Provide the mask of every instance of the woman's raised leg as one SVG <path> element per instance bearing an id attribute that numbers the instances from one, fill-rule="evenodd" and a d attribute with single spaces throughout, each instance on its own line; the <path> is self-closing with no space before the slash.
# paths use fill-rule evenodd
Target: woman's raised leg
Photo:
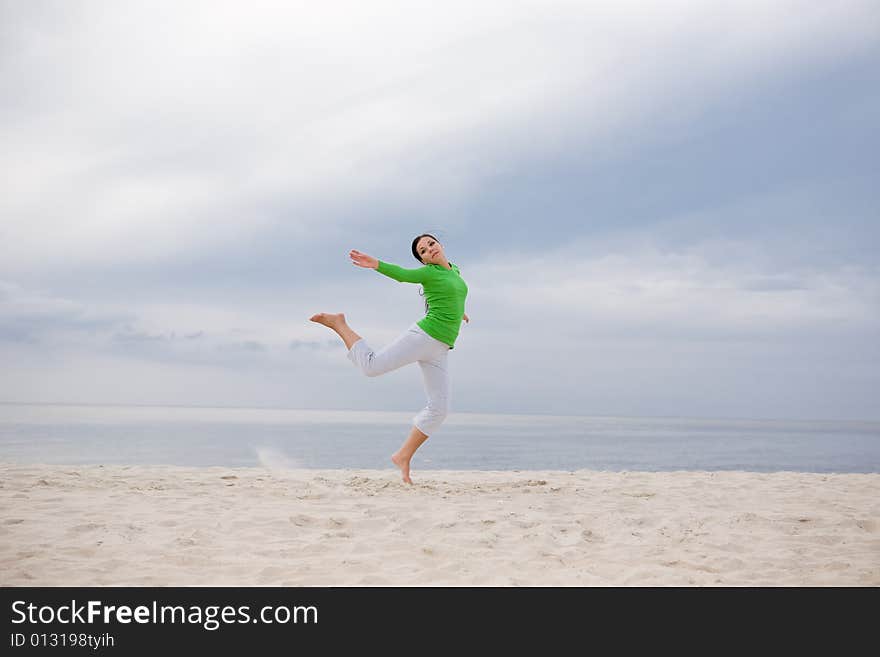
<path id="1" fill-rule="evenodd" d="M 348 348 L 348 358 L 366 375 L 371 377 L 380 375 L 417 361 L 425 355 L 426 348 L 425 335 L 418 330 L 412 328 L 399 336 L 390 344 L 377 351 L 373 350 L 360 335 L 354 332 L 345 320 L 344 314 L 319 313 L 309 319 L 328 327 L 338 334 Z"/>

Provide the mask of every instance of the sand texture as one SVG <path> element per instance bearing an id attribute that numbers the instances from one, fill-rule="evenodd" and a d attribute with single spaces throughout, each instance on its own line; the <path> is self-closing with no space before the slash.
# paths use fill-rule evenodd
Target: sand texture
<path id="1" fill-rule="evenodd" d="M 880 475 L 722 472 L 550 472 L 414 471 L 415 486 L 402 485 L 396 470 L 273 470 L 262 468 L 187 468 L 164 466 L 62 466 L 0 464 L 0 584 L 8 586 L 116 585 L 441 586 L 806 586 L 880 586 Z"/>

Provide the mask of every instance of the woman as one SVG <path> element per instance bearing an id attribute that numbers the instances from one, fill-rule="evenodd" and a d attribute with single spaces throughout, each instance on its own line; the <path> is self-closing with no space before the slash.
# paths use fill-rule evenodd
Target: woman
<path id="1" fill-rule="evenodd" d="M 412 254 L 424 266 L 414 269 L 406 269 L 380 260 L 355 250 L 350 251 L 349 255 L 354 265 L 375 270 L 399 282 L 419 283 L 423 286 L 426 302 L 426 316 L 412 326 L 392 343 L 376 352 L 346 323 L 344 314 L 319 313 L 309 319 L 326 326 L 338 334 L 348 350 L 348 358 L 368 376 L 377 376 L 417 361 L 421 369 L 428 400 L 426 407 L 415 416 L 413 430 L 400 448 L 390 459 L 401 470 L 403 482 L 411 484 L 410 462 L 415 452 L 440 426 L 447 414 L 449 402 L 448 353 L 454 346 L 462 321 L 470 322 L 464 310 L 467 286 L 461 277 L 457 266 L 449 262 L 439 241 L 431 234 L 421 234 L 412 241 Z"/>

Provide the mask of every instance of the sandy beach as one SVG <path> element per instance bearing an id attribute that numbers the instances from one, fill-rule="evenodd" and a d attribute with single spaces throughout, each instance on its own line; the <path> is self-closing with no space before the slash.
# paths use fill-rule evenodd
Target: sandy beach
<path id="1" fill-rule="evenodd" d="M 401 484 L 396 470 L 272 470 L 264 468 L 190 468 L 163 466 L 74 466 L 2 464 L 0 472 L 0 584 L 7 586 L 165 585 L 402 586 L 880 586 L 880 474 L 841 474 L 718 472 L 508 472 L 414 470 L 415 486 Z"/>

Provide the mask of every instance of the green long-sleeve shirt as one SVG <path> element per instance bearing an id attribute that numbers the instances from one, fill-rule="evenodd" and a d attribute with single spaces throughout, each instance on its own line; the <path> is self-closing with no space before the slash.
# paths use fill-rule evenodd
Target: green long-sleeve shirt
<path id="1" fill-rule="evenodd" d="M 456 265 L 452 263 L 450 270 L 432 263 L 416 269 L 408 269 L 379 260 L 377 271 L 382 274 L 400 282 L 417 283 L 422 284 L 428 307 L 428 314 L 417 323 L 428 335 L 447 344 L 452 348 L 459 333 L 465 309 L 465 301 L 468 289 Z"/>

